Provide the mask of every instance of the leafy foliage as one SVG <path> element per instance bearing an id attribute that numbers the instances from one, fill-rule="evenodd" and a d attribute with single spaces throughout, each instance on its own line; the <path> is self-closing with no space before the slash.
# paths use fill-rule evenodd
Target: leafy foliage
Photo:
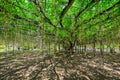
<path id="1" fill-rule="evenodd" d="M 39 31 L 39 35 L 42 36 L 46 36 L 46 40 L 52 39 L 56 39 L 52 37 L 56 37 L 57 42 L 59 42 L 59 44 L 63 44 L 64 42 L 68 47 L 72 41 L 73 45 L 74 41 L 77 41 L 81 43 L 80 41 L 85 41 L 85 43 L 91 42 L 94 38 L 95 39 L 99 42 L 100 38 L 105 41 L 112 38 L 114 40 L 119 37 L 117 36 L 120 32 L 119 21 L 120 23 L 120 1 L 118 0 L 18 0 L 0 0 L 0 10 L 0 39 L 12 41 L 15 38 L 19 41 L 22 37 L 24 41 L 28 39 L 23 38 L 27 36 L 29 37 L 28 41 L 32 38 L 37 36 L 37 30 Z M 2 35 L 4 35 L 8 36 L 6 38 L 2 38 L 5 37 Z M 100 37 L 105 37 L 103 38 Z"/>

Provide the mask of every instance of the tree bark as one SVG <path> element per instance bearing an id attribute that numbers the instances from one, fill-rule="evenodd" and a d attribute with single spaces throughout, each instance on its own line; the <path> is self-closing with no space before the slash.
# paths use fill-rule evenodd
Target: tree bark
<path id="1" fill-rule="evenodd" d="M 95 49 L 96 45 L 94 41 L 93 43 L 93 53 L 95 57 L 96 53 L 96 47 Z"/>
<path id="2" fill-rule="evenodd" d="M 86 53 L 87 50 L 86 49 L 87 47 L 85 43 L 84 46 L 84 54 L 87 55 L 87 51 Z"/>
<path id="3" fill-rule="evenodd" d="M 100 41 L 100 51 L 102 57 L 103 55 L 103 43 L 101 39 Z"/>

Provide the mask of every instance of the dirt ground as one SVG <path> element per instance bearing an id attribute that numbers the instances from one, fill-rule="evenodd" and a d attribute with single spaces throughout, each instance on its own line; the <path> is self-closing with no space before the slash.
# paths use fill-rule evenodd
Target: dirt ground
<path id="1" fill-rule="evenodd" d="M 0 80 L 120 80 L 120 55 L 119 53 L 115 54 L 111 54 L 105 53 L 103 58 L 98 52 L 94 57 L 92 53 L 88 53 L 86 57 L 85 55 L 76 53 L 70 56 L 66 55 L 65 55 L 62 53 L 58 53 L 55 55 L 51 54 L 47 54 L 33 51 L 25 51 L 27 52 L 12 54 L 8 54 L 0 55 Z"/>

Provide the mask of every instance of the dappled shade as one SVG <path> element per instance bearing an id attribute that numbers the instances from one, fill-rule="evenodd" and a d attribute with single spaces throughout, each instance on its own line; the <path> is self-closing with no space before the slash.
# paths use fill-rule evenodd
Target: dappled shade
<path id="1" fill-rule="evenodd" d="M 34 78 L 39 76 L 40 73 L 44 66 L 42 66 L 44 65 L 37 62 L 42 62 L 46 64 L 47 66 L 52 65 L 52 61 L 56 63 L 57 64 L 52 67 L 54 73 L 53 74 L 52 78 L 59 80 L 59 78 L 62 75 L 57 73 L 55 69 L 56 65 L 58 69 L 62 69 L 60 70 L 63 71 L 67 66 L 67 68 L 72 65 L 69 61 L 72 61 L 73 58 L 73 63 L 77 58 L 78 62 L 80 59 L 83 64 L 80 63 L 74 65 L 78 66 L 81 64 L 81 65 L 83 69 L 83 65 L 88 69 L 95 69 L 96 67 L 94 65 L 90 66 L 91 65 L 85 66 L 84 64 L 84 56 L 87 63 L 92 56 L 91 63 L 92 61 L 96 63 L 97 65 L 97 62 L 92 59 L 96 60 L 99 55 L 101 62 L 105 62 L 106 57 L 110 58 L 111 55 L 115 57 L 116 56 L 117 57 L 120 52 L 120 0 L 0 0 L 0 57 L 0 64 L 4 65 L 8 62 L 9 58 L 8 58 L 10 54 L 16 58 L 14 59 L 18 59 L 17 55 L 25 54 L 25 52 L 27 56 L 30 50 L 33 54 L 37 52 L 39 54 L 35 54 L 35 57 L 31 54 L 34 59 L 38 60 L 39 58 L 36 57 L 43 57 L 43 59 L 40 58 L 40 61 L 36 62 L 35 60 L 32 61 L 39 64 L 40 72 L 39 69 L 34 76 L 33 74 L 34 77 L 28 77 L 34 80 Z M 113 74 L 113 78 L 111 76 L 112 72 L 108 77 L 103 72 L 101 73 L 102 69 L 104 72 L 103 68 L 99 67 L 98 68 L 99 62 L 97 66 L 96 73 L 94 70 L 91 77 L 90 73 L 93 71 L 88 70 L 89 71 L 85 73 L 85 71 L 79 73 L 80 70 L 78 70 L 78 73 L 70 72 L 70 74 L 64 73 L 65 74 L 64 79 L 67 80 L 72 80 L 77 78 L 82 79 L 93 79 L 97 79 L 97 75 L 99 78 L 100 76 L 105 77 L 102 79 L 111 79 L 116 78 L 116 80 L 118 79 L 118 76 L 120 72 L 119 71 L 117 76 Z M 14 66 L 8 69 L 11 71 L 6 72 L 7 69 L 3 69 L 6 66 L 0 67 L 3 71 L 0 75 L 0 79 L 12 79 L 12 76 L 11 78 L 7 77 L 10 76 L 9 73 L 13 74 L 15 70 L 15 72 L 16 72 L 22 69 L 24 73 L 24 70 L 31 67 L 31 63 L 27 65 L 23 62 L 18 61 L 18 63 L 20 62 L 21 64 L 26 65 L 20 68 L 13 70 Z M 66 66 L 58 62 L 61 62 L 70 64 Z M 75 67 L 74 66 L 73 70 L 77 71 Z M 117 66 L 119 65 L 118 61 L 117 63 L 116 61 Z M 38 64 L 33 64 L 34 67 Z M 61 68 L 61 66 L 64 66 L 65 68 Z M 24 58 L 24 55 L 20 56 Z M 58 73 L 60 73 L 59 70 L 58 70 Z M 64 62 L 64 58 L 65 58 L 65 62 Z M 18 64 L 14 64 L 12 65 L 16 65 Z M 48 59 L 45 58 L 48 57 Z M 112 63 L 109 64 L 112 65 Z M 101 65 L 104 66 L 104 64 Z M 115 58 L 113 59 L 116 60 Z M 56 60 L 59 59 L 58 61 Z M 45 62 L 48 61 L 47 63 Z M 32 75 L 32 71 L 31 74 Z"/>

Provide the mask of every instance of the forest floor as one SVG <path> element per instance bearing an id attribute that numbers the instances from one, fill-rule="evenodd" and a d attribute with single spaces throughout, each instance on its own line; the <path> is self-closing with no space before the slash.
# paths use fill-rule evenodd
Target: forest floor
<path id="1" fill-rule="evenodd" d="M 106 53 L 105 52 L 104 57 L 99 54 L 101 53 L 97 53 L 94 57 L 92 53 L 87 54 L 87 56 L 86 56 L 83 54 L 78 54 L 76 53 L 70 56 L 67 56 L 61 53 L 56 54 L 58 55 L 40 53 L 36 51 L 26 51 L 22 53 L 4 55 L 0 55 L 0 80 L 120 80 L 120 55 L 119 53 L 115 54 L 110 54 Z"/>

